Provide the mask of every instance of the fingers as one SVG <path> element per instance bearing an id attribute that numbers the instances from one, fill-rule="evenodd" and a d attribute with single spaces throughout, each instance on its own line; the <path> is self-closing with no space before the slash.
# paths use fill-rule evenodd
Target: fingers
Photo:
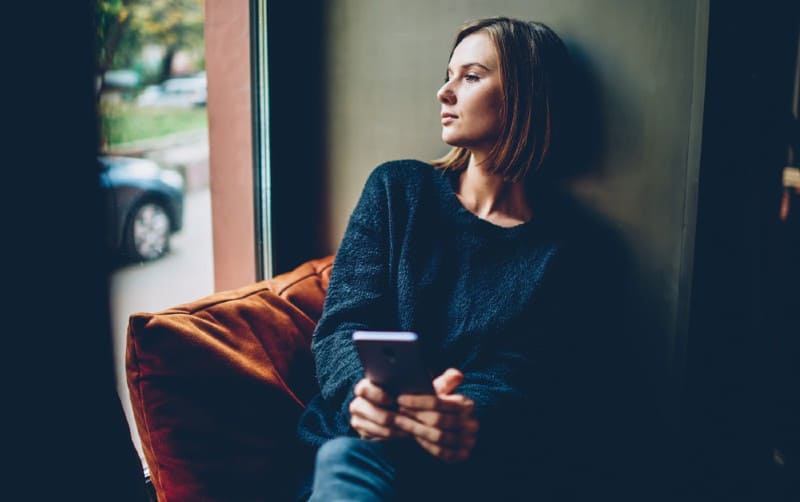
<path id="1" fill-rule="evenodd" d="M 365 439 L 389 439 L 392 435 L 392 430 L 388 427 L 379 425 L 370 421 L 352 414 L 350 422 L 351 427 L 358 432 L 361 437 Z"/>
<path id="2" fill-rule="evenodd" d="M 364 398 L 372 402 L 385 407 L 392 407 L 395 403 L 395 399 L 381 388 L 373 383 L 368 378 L 363 378 L 355 385 L 354 392 L 356 396 Z"/>
<path id="3" fill-rule="evenodd" d="M 411 434 L 420 445 L 431 454 L 446 462 L 458 462 L 468 459 L 476 441 L 479 423 L 474 416 L 474 402 L 462 395 L 452 394 L 439 396 L 421 395 L 402 395 L 398 397 L 399 411 L 394 417 L 394 422 L 398 429 Z"/>
<path id="4" fill-rule="evenodd" d="M 359 434 L 363 438 L 375 439 L 376 438 L 386 439 L 400 437 L 405 437 L 409 434 L 400 430 L 395 426 L 394 421 L 395 414 L 387 410 L 383 409 L 362 397 L 357 397 L 349 404 L 349 410 L 351 415 L 350 424 Z"/>
<path id="5" fill-rule="evenodd" d="M 462 433 L 462 429 L 442 429 L 425 424 L 403 415 L 396 415 L 394 418 L 394 423 L 399 429 L 412 435 L 443 447 L 452 448 L 460 448 L 465 442 L 465 437 Z"/>
<path id="6" fill-rule="evenodd" d="M 387 426 L 391 424 L 393 419 L 393 414 L 389 411 L 377 406 L 365 398 L 357 397 L 350 402 L 349 409 L 351 416 L 357 416 L 370 421 L 378 425 Z"/>
<path id="7" fill-rule="evenodd" d="M 472 446 L 461 448 L 448 448 L 428 441 L 422 438 L 416 437 L 415 439 L 420 446 L 434 456 L 447 463 L 454 463 L 466 461 L 470 456 L 472 451 Z"/>
<path id="8" fill-rule="evenodd" d="M 407 432 L 393 428 L 377 424 L 361 417 L 353 415 L 350 422 L 352 428 L 358 432 L 363 439 L 393 439 L 410 436 Z"/>
<path id="9" fill-rule="evenodd" d="M 464 438 L 475 437 L 479 430 L 479 421 L 471 415 L 455 415 L 431 411 L 409 411 L 401 408 L 399 413 L 393 416 L 394 424 L 402 430 L 436 443 L 459 444 Z"/>
<path id="10" fill-rule="evenodd" d="M 402 394 L 397 399 L 397 404 L 405 409 L 415 411 L 423 411 L 427 410 L 460 415 L 471 415 L 474 409 L 474 401 L 461 395 L 450 395 L 444 396 L 424 395 Z"/>
<path id="11" fill-rule="evenodd" d="M 462 434 L 474 435 L 478 432 L 479 426 L 478 421 L 470 416 L 446 414 L 434 411 L 412 411 L 401 408 L 399 411 L 403 414 L 422 424 L 433 428 L 451 431 L 457 431 Z"/>
<path id="12" fill-rule="evenodd" d="M 463 380 L 464 376 L 462 372 L 454 368 L 450 368 L 446 370 L 439 376 L 433 380 L 433 385 L 437 394 L 442 395 L 450 394 Z"/>

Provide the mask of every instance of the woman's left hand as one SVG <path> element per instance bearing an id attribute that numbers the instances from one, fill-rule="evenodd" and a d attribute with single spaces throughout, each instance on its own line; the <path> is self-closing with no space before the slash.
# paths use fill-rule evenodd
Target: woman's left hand
<path id="1" fill-rule="evenodd" d="M 479 426 L 478 420 L 474 416 L 474 402 L 465 396 L 451 393 L 463 380 L 463 375 L 458 369 L 450 368 L 432 382 L 437 395 L 421 395 L 403 394 L 397 397 L 399 412 L 394 418 L 396 427 L 401 430 L 410 433 L 421 446 L 434 456 L 448 463 L 462 462 L 469 458 L 474 447 Z"/>

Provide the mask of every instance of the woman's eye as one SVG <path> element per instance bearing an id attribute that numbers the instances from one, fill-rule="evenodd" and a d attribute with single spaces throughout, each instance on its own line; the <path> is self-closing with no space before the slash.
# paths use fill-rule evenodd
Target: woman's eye
<path id="1" fill-rule="evenodd" d="M 480 80 L 480 78 L 478 75 L 472 74 L 466 74 L 464 77 L 465 80 L 469 82 L 476 82 Z"/>

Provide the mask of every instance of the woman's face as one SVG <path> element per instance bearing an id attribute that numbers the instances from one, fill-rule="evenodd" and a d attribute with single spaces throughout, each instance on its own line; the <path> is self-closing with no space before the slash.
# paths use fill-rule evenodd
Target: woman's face
<path id="1" fill-rule="evenodd" d="M 474 156 L 481 157 L 486 155 L 494 145 L 502 129 L 501 118 L 501 111 L 503 104 L 503 92 L 498 55 L 494 44 L 487 34 L 479 31 L 466 37 L 456 46 L 447 69 L 448 81 L 438 90 L 437 97 L 441 104 L 442 139 L 448 145 L 467 148 Z"/>

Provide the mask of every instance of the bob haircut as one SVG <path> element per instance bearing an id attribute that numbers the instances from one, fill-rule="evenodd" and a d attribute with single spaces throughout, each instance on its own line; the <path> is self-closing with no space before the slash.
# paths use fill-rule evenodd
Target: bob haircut
<path id="1" fill-rule="evenodd" d="M 450 54 L 451 59 L 455 49 L 464 38 L 476 32 L 485 32 L 494 43 L 499 57 L 504 100 L 501 115 L 502 130 L 487 159 L 486 167 L 488 171 L 502 176 L 505 180 L 514 182 L 533 177 L 528 174 L 540 171 L 551 162 L 561 135 L 561 91 L 566 83 L 567 51 L 561 39 L 547 26 L 541 23 L 522 21 L 505 17 L 494 17 L 471 22 L 462 27 L 456 36 Z M 465 147 L 454 147 L 448 154 L 431 162 L 436 168 L 457 171 L 466 169 L 471 155 Z"/>

